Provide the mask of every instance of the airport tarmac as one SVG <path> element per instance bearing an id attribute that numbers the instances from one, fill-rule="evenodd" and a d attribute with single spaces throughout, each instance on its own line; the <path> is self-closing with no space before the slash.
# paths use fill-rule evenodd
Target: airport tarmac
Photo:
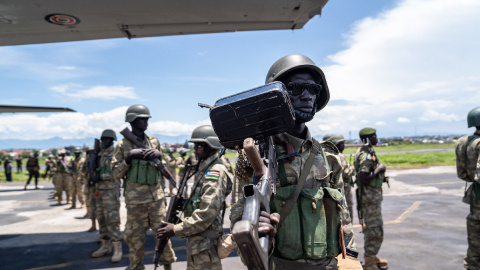
<path id="1" fill-rule="evenodd" d="M 465 219 L 470 207 L 461 201 L 466 183 L 456 178 L 455 166 L 440 166 L 418 169 L 389 171 L 391 189 L 384 185 L 384 197 L 382 208 L 384 224 L 384 241 L 378 257 L 389 259 L 389 270 L 414 269 L 464 269 L 462 264 L 467 248 L 467 241 Z M 91 253 L 101 245 L 96 242 L 98 231 L 90 233 L 86 231 L 91 225 L 90 219 L 83 219 L 86 209 L 77 209 L 69 210 L 70 205 L 54 206 L 56 202 L 52 198 L 53 185 L 49 182 L 40 182 L 40 190 L 23 190 L 23 183 L 0 183 L 0 269 L 125 269 L 128 264 L 128 246 L 123 244 L 124 257 L 122 261 L 114 264 L 110 262 L 110 256 L 99 258 L 91 258 Z M 174 237 L 172 242 L 179 261 L 173 265 L 173 269 L 186 269 L 185 239 L 178 239 Z M 144 262 L 147 269 L 153 269 L 153 258 L 154 242 L 152 233 L 148 232 Z M 222 261 L 224 269 L 246 269 L 235 252 Z M 363 237 L 356 213 L 354 213 L 354 229 L 359 253 L 359 259 L 363 262 Z M 121 217 L 121 229 L 124 229 L 126 213 L 122 196 Z M 230 224 L 227 217 L 223 228 L 228 231 Z M 227 208 L 226 217 L 230 214 Z"/>

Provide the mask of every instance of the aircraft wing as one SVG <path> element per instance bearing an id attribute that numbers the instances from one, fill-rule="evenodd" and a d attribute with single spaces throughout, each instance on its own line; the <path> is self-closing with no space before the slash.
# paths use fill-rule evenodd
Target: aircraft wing
<path id="1" fill-rule="evenodd" d="M 313 17 L 320 14 L 328 0 L 148 0 L 56 0 L 42 1 L 20 0 L 1 0 L 0 5 L 0 46 L 86 40 L 125 37 L 130 38 L 160 36 L 257 30 L 294 29 L 300 29 Z"/>
<path id="2" fill-rule="evenodd" d="M 0 113 L 7 113 L 28 112 L 75 112 L 75 111 L 69 108 L 49 107 L 28 106 L 16 106 L 4 105 L 0 105 Z"/>

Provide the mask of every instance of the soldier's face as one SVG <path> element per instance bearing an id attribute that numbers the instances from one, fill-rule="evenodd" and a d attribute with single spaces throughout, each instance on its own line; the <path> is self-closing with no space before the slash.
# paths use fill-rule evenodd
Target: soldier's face
<path id="1" fill-rule="evenodd" d="M 101 139 L 102 145 L 103 143 L 104 148 L 107 148 L 113 144 L 113 138 L 107 137 L 102 137 Z"/>
<path id="2" fill-rule="evenodd" d="M 378 139 L 376 135 L 377 134 L 372 134 L 374 135 L 369 136 L 369 140 L 370 140 L 372 146 L 376 146 L 378 143 Z"/>
<path id="3" fill-rule="evenodd" d="M 338 151 L 339 150 L 342 154 L 345 148 L 345 144 L 343 141 L 337 144 Z"/>
<path id="4" fill-rule="evenodd" d="M 290 97 L 293 109 L 309 114 L 312 113 L 316 99 L 316 96 L 306 89 L 301 93 L 297 95 L 291 94 Z M 295 73 L 288 77 L 285 83 L 288 87 L 289 84 L 315 84 L 314 78 L 310 74 L 306 72 L 298 72 L 300 73 Z"/>
<path id="5" fill-rule="evenodd" d="M 204 156 L 203 155 L 205 151 L 205 144 L 203 143 L 194 143 L 194 147 L 195 155 L 198 157 Z"/>
<path id="6" fill-rule="evenodd" d="M 148 122 L 149 118 L 143 117 L 139 118 L 137 118 L 132 122 L 131 123 L 132 129 L 140 130 L 142 132 L 146 131 L 148 127 Z"/>

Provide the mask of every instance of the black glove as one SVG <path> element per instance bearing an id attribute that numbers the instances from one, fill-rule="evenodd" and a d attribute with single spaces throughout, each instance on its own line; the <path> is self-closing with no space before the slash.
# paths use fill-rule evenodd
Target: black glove
<path id="1" fill-rule="evenodd" d="M 152 160 L 156 158 L 160 159 L 161 155 L 162 155 L 160 151 L 155 149 L 148 149 L 143 152 L 143 156 L 145 160 Z"/>

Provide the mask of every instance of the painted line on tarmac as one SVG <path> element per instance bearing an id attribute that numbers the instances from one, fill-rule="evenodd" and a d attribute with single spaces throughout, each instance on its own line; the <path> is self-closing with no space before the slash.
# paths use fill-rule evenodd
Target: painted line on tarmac
<path id="1" fill-rule="evenodd" d="M 91 263 L 93 263 L 101 261 L 107 261 L 111 260 L 111 256 L 105 256 L 105 257 L 79 261 L 72 262 L 59 264 L 40 267 L 26 269 L 29 270 L 43 270 L 58 269 L 77 265 L 83 265 Z M 179 246 L 172 249 L 175 251 L 181 250 L 185 250 L 187 246 Z M 145 255 L 155 254 L 155 251 L 147 251 L 143 253 Z M 122 259 L 128 259 L 128 254 L 123 254 Z"/>
<path id="2" fill-rule="evenodd" d="M 397 219 L 385 222 L 383 223 L 385 224 L 389 224 L 400 223 L 404 221 L 409 214 L 410 214 L 418 208 L 422 202 L 423 201 L 416 201 L 416 202 L 412 204 L 409 208 L 400 215 Z M 359 224 L 356 225 L 353 225 L 354 228 L 358 228 L 362 226 Z"/>
<path id="3" fill-rule="evenodd" d="M 422 186 L 435 185 L 450 184 L 454 184 L 463 183 L 460 181 L 455 181 L 453 182 L 442 182 L 430 183 L 416 184 L 416 186 Z"/>

